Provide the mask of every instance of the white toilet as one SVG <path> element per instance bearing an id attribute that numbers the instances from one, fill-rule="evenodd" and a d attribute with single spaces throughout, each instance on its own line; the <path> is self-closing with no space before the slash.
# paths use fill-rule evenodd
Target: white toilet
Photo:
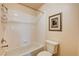
<path id="1" fill-rule="evenodd" d="M 58 44 L 60 44 L 56 41 L 46 40 L 46 44 L 45 45 L 46 47 L 45 51 L 42 51 L 37 54 L 37 56 L 51 56 L 57 53 Z"/>

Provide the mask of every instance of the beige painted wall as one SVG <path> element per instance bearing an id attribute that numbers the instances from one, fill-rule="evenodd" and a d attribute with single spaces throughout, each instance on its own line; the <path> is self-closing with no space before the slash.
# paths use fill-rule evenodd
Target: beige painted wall
<path id="1" fill-rule="evenodd" d="M 60 55 L 65 56 L 79 55 L 78 54 L 78 50 L 79 52 L 78 46 L 79 48 L 78 44 L 79 46 L 78 42 L 79 38 L 79 25 L 78 27 L 79 23 L 79 15 L 78 17 L 79 13 L 79 4 L 61 4 L 52 3 L 48 4 L 44 4 L 41 8 L 40 10 L 44 12 L 44 14 L 40 14 L 38 18 L 39 18 L 38 27 L 39 35 L 39 39 L 43 44 L 44 40 L 48 39 L 51 40 L 55 40 L 59 41 L 60 45 Z M 48 20 L 49 16 L 62 12 L 62 32 L 49 31 L 48 28 L 48 22 L 49 18 Z"/>
<path id="2" fill-rule="evenodd" d="M 1 32 L 2 34 L 1 25 L 1 21 L 0 24 L 0 40 L 1 38 Z M 1 11 L 1 4 L 0 6 L 0 13 Z M 0 14 L 0 21 L 1 19 L 1 12 Z M 1 43 L 0 41 L 0 45 L 1 47 Z"/>

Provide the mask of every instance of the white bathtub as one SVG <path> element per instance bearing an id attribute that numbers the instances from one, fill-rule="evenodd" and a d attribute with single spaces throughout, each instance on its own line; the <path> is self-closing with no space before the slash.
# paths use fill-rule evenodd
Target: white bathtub
<path id="1" fill-rule="evenodd" d="M 33 44 L 27 47 L 22 47 L 11 50 L 8 51 L 6 55 L 7 56 L 32 56 L 31 52 L 32 52 L 41 48 L 45 46 L 43 45 L 39 45 Z"/>

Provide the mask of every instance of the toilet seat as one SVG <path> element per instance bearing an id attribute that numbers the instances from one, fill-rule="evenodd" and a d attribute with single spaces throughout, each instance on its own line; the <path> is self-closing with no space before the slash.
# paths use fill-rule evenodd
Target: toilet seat
<path id="1" fill-rule="evenodd" d="M 39 53 L 38 52 L 37 56 L 52 56 L 52 53 L 51 53 L 47 51 L 43 51 Z"/>

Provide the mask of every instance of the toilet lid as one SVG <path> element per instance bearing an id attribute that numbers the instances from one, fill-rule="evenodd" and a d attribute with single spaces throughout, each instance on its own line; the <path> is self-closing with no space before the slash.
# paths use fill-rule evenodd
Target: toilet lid
<path id="1" fill-rule="evenodd" d="M 53 55 L 49 52 L 47 51 L 43 51 L 39 53 L 38 52 L 37 56 L 51 56 Z"/>

